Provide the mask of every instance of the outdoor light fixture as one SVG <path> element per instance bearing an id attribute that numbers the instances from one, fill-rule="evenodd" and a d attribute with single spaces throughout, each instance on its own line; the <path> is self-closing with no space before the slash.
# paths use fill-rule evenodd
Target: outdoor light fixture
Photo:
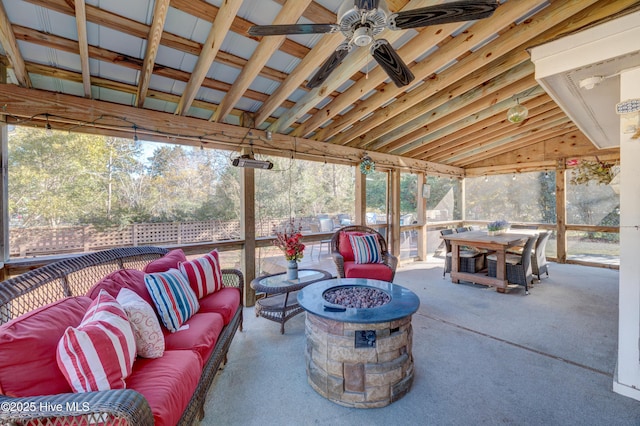
<path id="1" fill-rule="evenodd" d="M 517 104 L 509 109 L 507 113 L 507 119 L 512 123 L 517 123 L 521 122 L 527 118 L 528 114 L 528 109 L 524 106 L 519 104 L 519 100 L 516 99 Z"/>
<path id="2" fill-rule="evenodd" d="M 236 167 L 250 168 L 259 169 L 273 169 L 273 162 L 266 160 L 259 160 L 252 158 L 248 155 L 243 155 L 232 160 L 232 165 Z"/>
<path id="3" fill-rule="evenodd" d="M 266 132 L 266 139 L 269 141 L 273 140 L 272 139 L 272 132 L 268 130 Z"/>

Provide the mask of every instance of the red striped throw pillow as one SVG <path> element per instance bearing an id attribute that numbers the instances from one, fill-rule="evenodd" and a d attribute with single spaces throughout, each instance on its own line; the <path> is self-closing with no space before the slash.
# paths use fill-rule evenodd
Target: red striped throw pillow
<path id="1" fill-rule="evenodd" d="M 125 313 L 120 304 L 110 295 L 103 289 L 89 307 L 78 328 L 68 327 L 58 344 L 57 351 L 57 359 L 58 365 L 74 392 L 84 392 L 126 388 L 125 380 L 131 373 L 136 354 L 136 344 L 132 329 Z"/>
<path id="2" fill-rule="evenodd" d="M 383 262 L 380 245 L 376 234 L 366 234 L 364 235 L 349 235 L 349 239 L 354 253 L 354 259 L 356 264 L 377 263 L 381 263 Z"/>
<path id="3" fill-rule="evenodd" d="M 190 285 L 198 298 L 200 299 L 223 288 L 222 278 L 218 252 L 215 250 L 210 253 L 200 258 L 185 262 L 180 262 L 179 267 L 180 271 L 187 277 Z"/>
<path id="4" fill-rule="evenodd" d="M 145 284 L 154 303 L 159 316 L 162 322 L 167 329 L 173 333 L 177 331 L 182 325 L 185 322 L 199 310 L 199 305 L 197 297 L 191 288 L 185 276 L 178 269 L 171 269 L 165 272 L 155 273 L 145 275 Z"/>

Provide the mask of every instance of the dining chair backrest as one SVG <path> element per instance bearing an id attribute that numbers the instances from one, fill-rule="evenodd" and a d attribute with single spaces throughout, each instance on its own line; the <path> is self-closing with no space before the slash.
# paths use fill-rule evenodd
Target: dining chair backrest
<path id="1" fill-rule="evenodd" d="M 546 262 L 546 254 L 545 256 L 546 245 L 550 237 L 551 233 L 550 231 L 540 233 L 537 239 L 535 246 L 535 255 L 538 263 L 537 263 L 539 267 L 544 265 Z"/>
<path id="2" fill-rule="evenodd" d="M 457 229 L 456 227 L 456 232 L 459 233 L 465 232 L 469 231 L 469 228 L 465 227 L 458 227 Z"/>
<path id="3" fill-rule="evenodd" d="M 521 260 L 526 278 L 532 274 L 531 259 L 531 255 L 534 245 L 538 238 L 537 234 L 529 237 L 524 247 L 522 254 Z"/>
<path id="4" fill-rule="evenodd" d="M 310 223 L 309 225 L 312 233 L 316 233 L 320 232 L 320 225 L 315 223 Z"/>
<path id="5" fill-rule="evenodd" d="M 445 229 L 440 231 L 441 235 L 442 236 L 446 235 L 450 235 L 454 233 L 454 230 L 452 229 Z M 450 241 L 449 241 L 446 239 L 444 239 L 446 249 L 446 253 L 450 253 L 451 251 L 451 246 Z"/>
<path id="6" fill-rule="evenodd" d="M 323 232 L 329 232 L 333 230 L 334 225 L 332 220 L 328 218 L 322 218 L 324 219 L 320 219 L 320 231 Z"/>

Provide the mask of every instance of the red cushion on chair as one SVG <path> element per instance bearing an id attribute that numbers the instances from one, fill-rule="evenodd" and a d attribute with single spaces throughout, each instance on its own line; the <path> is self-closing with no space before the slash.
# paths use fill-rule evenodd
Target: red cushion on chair
<path id="1" fill-rule="evenodd" d="M 145 273 L 141 271 L 132 269 L 122 269 L 114 272 L 108 275 L 95 285 L 88 291 L 87 296 L 93 299 L 97 297 L 101 289 L 103 289 L 114 298 L 116 298 L 121 288 L 128 288 L 137 294 L 153 307 L 154 305 L 150 295 L 145 285 L 144 277 Z"/>
<path id="2" fill-rule="evenodd" d="M 235 314 L 240 304 L 240 291 L 236 288 L 228 287 L 209 295 L 199 300 L 200 306 L 199 312 L 215 312 L 221 314 L 224 320 L 224 324 L 227 326 Z"/>
<path id="3" fill-rule="evenodd" d="M 391 268 L 384 264 L 357 264 L 354 262 L 344 262 L 345 278 L 364 278 L 375 279 L 390 282 L 394 273 Z"/>
<path id="4" fill-rule="evenodd" d="M 349 237 L 350 235 L 357 236 L 361 236 L 367 233 L 357 231 L 347 232 L 341 231 L 339 235 L 338 247 L 340 253 L 343 257 L 345 262 L 352 261 L 355 259 L 354 253 L 351 244 Z"/>
<path id="5" fill-rule="evenodd" d="M 186 262 L 187 259 L 182 249 L 174 249 L 167 253 L 163 257 L 152 262 L 146 265 L 143 272 L 149 273 L 164 272 L 170 269 L 178 269 L 180 262 Z"/>
<path id="6" fill-rule="evenodd" d="M 78 327 L 92 301 L 89 297 L 69 297 L 37 309 L 13 320 L 0 327 L 0 394 L 18 397 L 66 393 L 71 392 L 71 388 L 58 366 L 56 359 L 56 348 L 67 327 Z"/>
<path id="7" fill-rule="evenodd" d="M 172 333 L 163 327 L 166 351 L 190 349 L 195 351 L 200 355 L 202 362 L 202 366 L 207 361 L 214 348 L 218 338 L 224 325 L 223 319 L 220 314 L 211 312 L 205 313 L 199 312 L 186 321 L 178 331 Z"/>
<path id="8" fill-rule="evenodd" d="M 202 372 L 200 358 L 197 353 L 189 350 L 175 350 L 173 351 L 165 351 L 161 358 L 149 359 L 139 358 L 134 364 L 132 373 L 126 380 L 127 388 L 132 389 L 142 394 L 148 402 L 153 414 L 156 426 L 176 425 L 186 408 L 196 388 Z"/>

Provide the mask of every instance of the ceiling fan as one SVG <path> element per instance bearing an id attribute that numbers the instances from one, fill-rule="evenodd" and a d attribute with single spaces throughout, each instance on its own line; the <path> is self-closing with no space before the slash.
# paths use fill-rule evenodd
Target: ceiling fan
<path id="1" fill-rule="evenodd" d="M 497 0 L 462 0 L 390 14 L 384 0 L 345 0 L 337 14 L 338 24 L 257 25 L 249 28 L 248 34 L 257 36 L 330 33 L 341 32 L 346 38 L 323 64 L 307 84 L 307 88 L 314 88 L 323 83 L 355 46 L 363 47 L 369 45 L 372 56 L 398 87 L 406 86 L 415 78 L 411 71 L 386 39 L 374 39 L 374 37 L 385 29 L 400 30 L 463 21 L 482 19 L 491 16 L 499 4 Z"/>

